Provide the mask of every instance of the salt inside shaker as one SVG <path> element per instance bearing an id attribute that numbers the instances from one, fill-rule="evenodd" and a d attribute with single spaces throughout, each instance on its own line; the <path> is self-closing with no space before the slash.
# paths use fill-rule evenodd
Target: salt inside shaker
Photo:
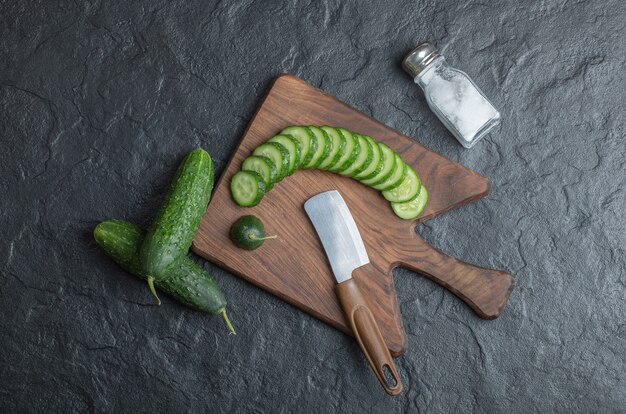
<path id="1" fill-rule="evenodd" d="M 436 49 L 428 42 L 419 45 L 406 56 L 402 63 L 403 68 L 413 77 L 415 82 L 422 88 L 428 104 L 431 109 L 449 130 L 465 148 L 470 148 L 486 135 L 491 130 L 500 123 L 500 114 L 470 78 L 464 72 L 449 66 L 444 57 L 438 54 Z"/>

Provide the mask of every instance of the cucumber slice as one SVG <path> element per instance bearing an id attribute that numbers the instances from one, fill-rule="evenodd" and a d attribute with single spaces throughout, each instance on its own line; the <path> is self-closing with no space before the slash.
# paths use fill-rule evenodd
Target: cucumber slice
<path id="1" fill-rule="evenodd" d="M 289 173 L 289 152 L 283 145 L 276 142 L 268 142 L 259 146 L 253 151 L 253 155 L 258 156 L 264 156 L 272 160 L 276 166 L 277 172 L 277 182 L 283 179 Z"/>
<path id="2" fill-rule="evenodd" d="M 379 184 L 388 179 L 395 170 L 396 160 L 395 154 L 393 150 L 385 144 L 379 142 L 377 143 L 381 153 L 381 164 L 382 162 L 381 171 L 372 173 L 370 176 L 365 177 L 360 181 L 364 184 L 370 186 Z"/>
<path id="3" fill-rule="evenodd" d="M 278 173 L 275 165 L 272 160 L 264 156 L 254 156 L 254 155 L 245 159 L 241 166 L 241 170 L 246 171 L 252 171 L 258 173 L 263 179 L 266 186 L 266 191 L 270 191 L 277 179 Z"/>
<path id="4" fill-rule="evenodd" d="M 427 203 L 428 197 L 428 193 L 426 187 L 422 185 L 418 195 L 413 199 L 409 201 L 401 203 L 397 203 L 393 202 L 389 204 L 391 204 L 392 209 L 397 216 L 403 219 L 413 219 L 418 217 L 423 211 Z"/>
<path id="5" fill-rule="evenodd" d="M 258 173 L 251 171 L 239 171 L 232 177 L 230 185 L 232 197 L 237 204 L 243 207 L 249 207 L 257 205 L 262 199 L 265 193 L 265 184 L 263 178 Z"/>
<path id="6" fill-rule="evenodd" d="M 322 126 L 321 128 L 327 135 L 329 139 L 330 147 L 329 153 L 322 161 L 318 168 L 323 170 L 327 170 L 333 167 L 338 161 L 341 157 L 345 150 L 346 143 L 346 139 L 333 128 L 328 126 Z"/>
<path id="7" fill-rule="evenodd" d="M 300 164 L 301 154 L 301 148 L 300 143 L 296 139 L 289 135 L 278 135 L 271 138 L 268 142 L 276 142 L 284 146 L 288 150 L 289 154 L 289 171 L 287 175 L 293 174 Z"/>
<path id="8" fill-rule="evenodd" d="M 387 191 L 397 187 L 402 183 L 407 173 L 408 167 L 401 158 L 398 154 L 394 154 L 395 160 L 395 165 L 394 170 L 390 177 L 378 184 L 371 185 L 372 187 L 380 191 Z"/>
<path id="9" fill-rule="evenodd" d="M 344 153 L 335 165 L 329 171 L 335 172 L 339 172 L 339 173 L 349 167 L 356 159 L 360 151 L 360 143 L 358 139 L 349 131 L 343 128 L 336 128 L 337 132 L 345 138 L 346 142 Z"/>
<path id="10" fill-rule="evenodd" d="M 359 142 L 360 147 L 360 151 L 355 161 L 349 167 L 344 170 L 340 172 L 341 175 L 348 176 L 355 178 L 357 174 L 361 172 L 371 164 L 373 156 L 373 151 L 371 143 L 363 136 L 359 134 L 352 134 L 357 138 Z"/>
<path id="11" fill-rule="evenodd" d="M 300 162 L 297 168 L 299 168 L 309 163 L 310 160 L 317 149 L 317 141 L 312 137 L 312 133 L 306 127 L 302 126 L 291 126 L 286 128 L 281 131 L 281 135 L 289 135 L 296 139 L 300 143 L 301 149 L 301 157 Z"/>
<path id="12" fill-rule="evenodd" d="M 355 170 L 354 178 L 358 180 L 376 173 L 382 169 L 383 165 L 381 161 L 382 156 L 380 147 L 379 147 L 377 142 L 372 138 L 368 136 L 363 136 L 369 143 L 372 150 L 372 158 L 368 165 L 364 165 L 365 169 L 364 167 L 358 174 Z"/>
<path id="13" fill-rule="evenodd" d="M 392 189 L 388 190 L 382 192 L 383 197 L 390 202 L 395 202 L 399 203 L 406 202 L 415 198 L 419 194 L 421 186 L 421 181 L 415 171 L 411 168 L 407 166 L 407 173 L 400 185 Z"/>
<path id="14" fill-rule="evenodd" d="M 311 132 L 312 136 L 312 140 L 316 140 L 316 150 L 311 158 L 308 163 L 302 165 L 303 168 L 317 168 L 326 157 L 328 155 L 330 148 L 329 140 L 330 140 L 324 131 L 318 127 L 314 126 L 310 126 L 306 128 Z"/>

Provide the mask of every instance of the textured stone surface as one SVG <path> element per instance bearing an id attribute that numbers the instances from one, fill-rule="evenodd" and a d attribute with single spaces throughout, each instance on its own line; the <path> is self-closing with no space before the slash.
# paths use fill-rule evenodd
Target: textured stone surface
<path id="1" fill-rule="evenodd" d="M 624 100 L 626 96 L 625 2 L 617 0 L 577 2 L 543 1 L 458 2 L 454 1 L 342 2 L 85 1 L 40 1 L 0 1 L 0 412 L 43 411 L 169 411 L 273 413 L 284 412 L 624 412 L 626 405 L 626 158 Z M 401 269 L 396 279 L 410 350 L 397 361 L 407 391 L 395 400 L 382 392 L 351 339 L 207 262 L 229 298 L 231 316 L 239 335 L 229 336 L 221 320 L 185 309 L 166 297 L 162 308 L 155 308 L 148 289 L 101 254 L 90 235 L 100 220 L 116 217 L 147 225 L 182 154 L 199 145 L 211 152 L 220 172 L 273 76 L 283 71 L 295 74 L 451 158 L 489 177 L 493 188 L 488 198 L 430 221 L 417 230 L 434 245 L 469 262 L 510 270 L 518 284 L 501 318 L 484 322 L 444 289 Z M 434 40 L 452 64 L 467 71 L 502 111 L 504 125 L 477 147 L 464 151 L 428 110 L 420 91 L 401 70 L 398 62 L 413 45 L 424 39 Z"/>

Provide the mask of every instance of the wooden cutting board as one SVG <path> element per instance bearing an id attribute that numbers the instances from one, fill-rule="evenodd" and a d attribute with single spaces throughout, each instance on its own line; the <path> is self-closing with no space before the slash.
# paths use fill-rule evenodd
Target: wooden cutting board
<path id="1" fill-rule="evenodd" d="M 320 241 L 303 209 L 304 200 L 320 192 L 335 189 L 341 193 L 352 212 L 365 244 L 371 263 L 356 270 L 353 275 L 367 299 L 392 354 L 398 356 L 405 352 L 407 344 L 392 276 L 392 269 L 397 266 L 409 268 L 444 286 L 464 301 L 482 318 L 489 319 L 497 317 L 506 303 L 513 286 L 513 278 L 505 272 L 472 266 L 447 255 L 427 244 L 415 232 L 415 224 L 485 196 L 489 189 L 489 183 L 484 177 L 428 149 L 320 90 L 291 75 L 282 75 L 276 78 L 245 132 L 241 141 L 220 179 L 194 241 L 193 250 L 197 254 L 345 332 L 350 333 L 334 292 L 335 281 Z M 238 207 L 232 200 L 229 188 L 230 179 L 253 149 L 288 125 L 337 125 L 373 137 L 386 143 L 416 170 L 429 191 L 429 201 L 424 212 L 416 221 L 398 219 L 380 193 L 349 178 L 318 170 L 300 170 L 274 187 L 257 207 L 249 208 Z M 247 251 L 235 247 L 228 239 L 229 228 L 236 219 L 245 214 L 252 214 L 263 220 L 268 234 L 279 236 L 274 240 L 268 240 L 259 250 Z"/>

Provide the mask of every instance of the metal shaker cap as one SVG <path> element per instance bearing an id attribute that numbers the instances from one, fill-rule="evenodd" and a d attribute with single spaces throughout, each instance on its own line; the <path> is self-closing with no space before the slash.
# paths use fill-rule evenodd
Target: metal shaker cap
<path id="1" fill-rule="evenodd" d="M 404 59 L 402 63 L 403 68 L 413 79 L 437 58 L 440 56 L 435 48 L 429 42 L 424 42 L 415 47 Z"/>

